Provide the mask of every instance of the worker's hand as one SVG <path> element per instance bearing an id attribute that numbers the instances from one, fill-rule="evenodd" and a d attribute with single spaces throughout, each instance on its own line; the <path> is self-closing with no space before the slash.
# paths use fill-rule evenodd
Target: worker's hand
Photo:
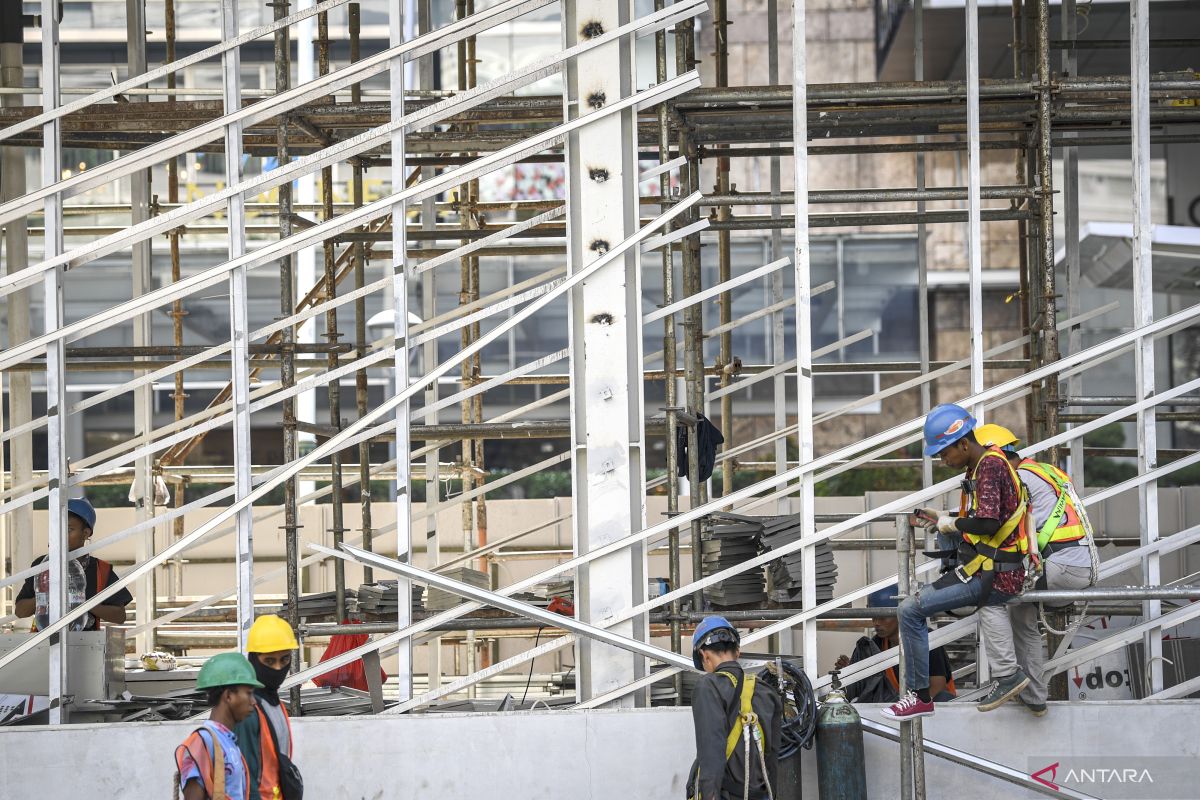
<path id="1" fill-rule="evenodd" d="M 918 526 L 927 529 L 936 527 L 937 521 L 940 517 L 944 515 L 944 511 L 930 507 L 924 507 L 919 510 L 916 517 Z"/>
<path id="2" fill-rule="evenodd" d="M 839 656 L 835 662 L 834 667 L 835 669 L 840 670 L 845 669 L 851 663 L 849 657 L 843 654 Z"/>
<path id="3" fill-rule="evenodd" d="M 958 517 L 946 514 L 942 514 L 937 518 L 936 527 L 939 533 L 952 535 L 959 533 L 956 523 Z"/>

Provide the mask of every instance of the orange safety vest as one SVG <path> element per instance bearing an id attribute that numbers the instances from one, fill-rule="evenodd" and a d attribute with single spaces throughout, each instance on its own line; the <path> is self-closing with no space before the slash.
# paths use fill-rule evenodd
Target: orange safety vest
<path id="1" fill-rule="evenodd" d="M 1039 552 L 1043 552 L 1050 543 L 1076 541 L 1085 537 L 1087 532 L 1081 511 L 1077 506 L 1070 485 L 1069 476 L 1053 464 L 1024 459 L 1019 465 L 1018 470 L 1035 475 L 1050 485 L 1056 496 L 1056 504 L 1050 515 L 1037 532 L 1038 548 Z"/>
<path id="2" fill-rule="evenodd" d="M 995 562 L 986 553 L 999 551 L 1024 555 L 1030 552 L 1028 528 L 1028 494 L 1017 473 L 1005 455 L 998 447 L 993 446 L 988 448 L 969 475 L 972 483 L 977 479 L 978 470 L 986 458 L 999 458 L 1008 470 L 1020 497 L 1018 507 L 1008 519 L 1003 521 L 998 532 L 990 537 L 963 533 L 963 539 L 979 551 L 975 557 L 960 567 L 964 575 L 970 576 L 981 570 L 987 572 L 995 569 Z M 963 491 L 960 502 L 960 516 L 971 516 L 978 507 L 978 495 L 976 491 Z M 1011 543 L 1006 543 L 1015 531 L 1016 535 Z"/>
<path id="3" fill-rule="evenodd" d="M 259 793 L 261 800 L 280 800 L 282 796 L 279 774 L 279 758 L 270 721 L 260 705 L 256 704 L 255 711 L 259 717 L 260 729 L 260 770 Z M 285 707 L 280 705 L 287 726 L 289 743 L 292 739 L 291 723 Z"/>
<path id="4" fill-rule="evenodd" d="M 209 750 L 208 745 L 200 735 L 200 728 L 191 733 L 175 751 L 177 774 L 182 779 L 184 754 L 188 754 L 198 767 L 200 775 L 207 797 L 213 800 L 230 800 L 225 790 L 224 751 L 212 730 L 208 731 L 213 739 L 213 752 Z M 244 758 L 239 755 L 245 776 L 250 774 Z M 247 779 L 245 795 L 239 800 L 250 800 L 249 791 L 249 783 Z"/>
<path id="5" fill-rule="evenodd" d="M 894 667 L 888 667 L 885 671 L 885 675 L 893 690 L 900 694 L 898 676 Z M 953 695 L 957 695 L 956 687 L 952 675 L 947 680 L 947 690 Z M 889 639 L 884 639 L 885 646 L 884 651 L 891 649 L 892 645 Z"/>

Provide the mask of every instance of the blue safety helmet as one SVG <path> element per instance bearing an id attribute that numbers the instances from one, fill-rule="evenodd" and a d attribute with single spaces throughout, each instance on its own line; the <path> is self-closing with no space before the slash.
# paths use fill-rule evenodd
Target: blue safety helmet
<path id="1" fill-rule="evenodd" d="M 955 404 L 941 404 L 930 411 L 926 418 L 924 426 L 924 455 L 928 457 L 935 456 L 947 447 L 962 438 L 976 427 L 976 420 L 967 410 Z"/>
<path id="2" fill-rule="evenodd" d="M 898 607 L 898 600 L 895 598 L 898 593 L 898 586 L 894 584 L 889 587 L 872 592 L 868 597 L 867 606 L 871 608 L 891 608 Z"/>
<path id="3" fill-rule="evenodd" d="M 728 620 L 720 616 L 708 616 L 696 627 L 693 637 L 693 665 L 698 669 L 702 668 L 700 653 L 701 648 L 720 643 L 729 643 L 736 647 L 740 646 L 740 636 Z"/>
<path id="4" fill-rule="evenodd" d="M 68 514 L 74 515 L 80 518 L 87 527 L 94 530 L 96 518 L 96 514 L 95 510 L 89 501 L 84 498 L 73 498 L 68 501 L 67 508 Z"/>

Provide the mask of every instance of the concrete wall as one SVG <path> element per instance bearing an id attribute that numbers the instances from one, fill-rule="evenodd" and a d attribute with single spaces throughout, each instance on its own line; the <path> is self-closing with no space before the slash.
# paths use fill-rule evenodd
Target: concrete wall
<path id="1" fill-rule="evenodd" d="M 389 800 L 486 797 L 556 800 L 563 798 L 683 798 L 687 771 L 694 754 L 691 718 L 688 709 L 302 719 L 294 722 L 298 763 L 304 772 L 307 796 L 324 800 Z M 1078 757 L 1108 757 L 1114 769 L 1139 756 L 1176 756 L 1176 766 L 1200 755 L 1200 719 L 1196 703 L 1170 701 L 1158 703 L 1053 704 L 1050 715 L 1038 720 L 1011 704 L 983 717 L 971 706 L 943 706 L 925 725 L 929 737 L 1027 771 Z M 145 723 L 124 725 L 0 729 L 0 797 L 170 797 L 174 748 L 192 726 L 187 723 Z M 1012 799 L 1037 795 L 930 756 L 927 760 L 928 798 Z M 866 739 L 869 797 L 891 799 L 898 796 L 898 746 L 869 734 Z M 802 767 L 806 798 L 816 796 L 815 753 L 806 751 Z M 876 707 L 863 707 L 864 713 L 878 719 Z"/>

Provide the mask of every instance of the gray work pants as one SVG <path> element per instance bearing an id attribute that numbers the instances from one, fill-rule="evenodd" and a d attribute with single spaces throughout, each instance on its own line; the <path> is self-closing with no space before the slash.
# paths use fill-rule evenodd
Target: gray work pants
<path id="1" fill-rule="evenodd" d="M 1013 602 L 1001 607 L 986 607 L 980 610 L 979 625 L 994 677 L 1006 677 L 1021 668 L 1030 679 L 1030 684 L 1021 694 L 1021 698 L 1030 704 L 1045 704 L 1047 695 L 1047 686 L 1042 674 L 1046 658 L 1044 643 L 1038 624 L 1038 603 Z M 1052 558 L 1044 563 L 1048 590 L 1067 590 L 1087 588 L 1091 584 L 1089 567 L 1061 565 Z"/>

